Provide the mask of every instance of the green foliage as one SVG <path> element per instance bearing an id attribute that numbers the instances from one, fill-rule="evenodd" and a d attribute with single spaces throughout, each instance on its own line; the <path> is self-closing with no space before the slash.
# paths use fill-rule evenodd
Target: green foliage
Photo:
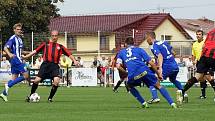
<path id="1" fill-rule="evenodd" d="M 19 23 L 23 23 L 23 27 L 24 33 L 31 33 L 31 31 L 38 32 L 44 32 L 48 31 L 48 26 L 51 18 L 53 18 L 59 16 L 59 14 L 57 13 L 59 10 L 56 6 L 52 4 L 52 0 L 0 0 L 0 24 L 1 32 L 3 35 L 3 39 L 5 42 L 7 38 L 13 34 L 12 26 L 16 23 L 21 22 Z"/>

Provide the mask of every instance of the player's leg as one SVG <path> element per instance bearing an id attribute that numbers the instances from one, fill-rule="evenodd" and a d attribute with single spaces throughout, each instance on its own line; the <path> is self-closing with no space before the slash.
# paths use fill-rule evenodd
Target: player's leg
<path id="1" fill-rule="evenodd" d="M 143 79 L 145 83 L 148 87 L 154 85 L 155 88 L 159 90 L 161 94 L 173 108 L 177 108 L 177 106 L 174 102 L 172 98 L 171 98 L 169 94 L 165 88 L 161 86 L 157 79 L 157 78 L 153 73 L 148 72 L 148 73 L 146 76 L 145 75 Z"/>
<path id="2" fill-rule="evenodd" d="M 182 91 L 183 96 L 184 95 L 186 91 L 190 88 L 196 83 L 197 83 L 199 79 L 203 77 L 205 75 L 202 73 L 197 73 L 196 72 L 195 77 L 190 78 L 186 83 L 183 90 Z"/>
<path id="3" fill-rule="evenodd" d="M 21 65 L 12 66 L 11 69 L 12 76 L 12 80 L 11 80 L 7 82 L 9 83 L 5 84 L 5 88 L 2 93 L 1 96 L 6 96 L 8 95 L 8 92 L 9 88 L 13 87 L 14 85 L 26 79 L 28 79 L 28 73 L 26 69 L 24 64 L 19 64 Z M 21 72 L 23 75 L 18 77 L 18 76 Z M 3 98 L 7 99 L 5 97 Z"/>
<path id="4" fill-rule="evenodd" d="M 117 90 L 119 86 L 120 86 L 123 81 L 121 78 L 117 83 L 115 87 L 114 85 L 113 91 L 115 92 L 119 92 Z"/>
<path id="5" fill-rule="evenodd" d="M 176 79 L 177 75 L 179 71 L 173 71 L 173 73 L 169 75 L 169 78 L 171 82 L 175 85 L 178 90 L 182 90 L 183 89 L 181 83 L 177 80 Z"/>
<path id="6" fill-rule="evenodd" d="M 200 84 L 201 90 L 201 94 L 199 98 L 201 99 L 205 99 L 206 97 L 206 93 L 207 81 L 205 80 L 203 81 L 201 81 Z M 205 77 L 207 76 L 206 74 Z"/>
<path id="7" fill-rule="evenodd" d="M 114 92 L 117 92 L 118 87 L 120 86 L 123 81 L 127 78 L 127 73 L 121 72 L 123 71 L 118 70 L 119 72 L 120 79 L 117 83 L 117 84 L 113 89 Z"/>
<path id="8" fill-rule="evenodd" d="M 9 88 L 8 85 L 8 83 L 10 83 L 18 77 L 18 74 L 12 74 L 12 79 L 8 81 L 5 85 L 5 88 L 0 95 L 0 96 L 4 101 L 8 101 L 7 97 Z"/>
<path id="9" fill-rule="evenodd" d="M 149 87 L 152 97 L 151 99 L 147 101 L 149 104 L 161 102 L 160 101 L 159 97 L 158 99 L 157 89 L 153 86 L 149 86 Z"/>
<path id="10" fill-rule="evenodd" d="M 33 82 L 31 89 L 30 95 L 28 96 L 27 97 L 25 100 L 27 102 L 31 101 L 30 100 L 29 96 L 30 97 L 33 93 L 35 93 L 38 87 L 39 82 L 43 79 L 37 76 L 36 77 L 32 82 Z"/>
<path id="11" fill-rule="evenodd" d="M 135 85 L 136 85 L 142 82 L 139 80 L 134 80 L 136 81 L 132 80 L 128 80 L 128 81 L 127 85 L 130 92 L 135 98 L 136 100 L 137 98 L 137 101 L 141 104 L 143 108 L 148 108 L 149 107 L 147 103 L 136 88 L 135 89 Z"/>
<path id="12" fill-rule="evenodd" d="M 52 102 L 52 98 L 53 98 L 58 88 L 60 82 L 60 78 L 58 77 L 54 77 L 53 83 L 50 93 L 49 98 L 48 96 L 48 101 L 51 102 Z"/>
<path id="13" fill-rule="evenodd" d="M 58 88 L 60 81 L 60 76 L 61 78 L 59 70 L 60 68 L 57 64 L 51 63 L 50 64 L 48 68 L 50 71 L 50 77 L 53 78 L 53 82 L 49 97 L 48 96 L 48 101 L 51 102 L 52 102 L 52 98 L 53 98 Z"/>
<path id="14" fill-rule="evenodd" d="M 162 86 L 161 87 L 160 83 L 156 83 L 155 86 L 160 92 L 161 94 L 173 108 L 177 108 L 177 107 L 173 100 L 166 89 Z"/>

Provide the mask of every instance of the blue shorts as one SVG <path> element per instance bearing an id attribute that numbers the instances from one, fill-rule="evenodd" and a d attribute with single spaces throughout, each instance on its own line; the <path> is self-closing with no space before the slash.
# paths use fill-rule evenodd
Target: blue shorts
<path id="1" fill-rule="evenodd" d="M 163 69 L 162 76 L 163 74 L 163 79 L 166 80 L 169 76 L 170 81 L 175 81 L 178 73 L 179 71 L 179 69 L 177 65 L 173 63 L 174 64 L 163 64 L 163 68 L 162 71 Z"/>
<path id="2" fill-rule="evenodd" d="M 10 60 L 11 66 L 11 73 L 14 74 L 18 74 L 22 73 L 27 72 L 27 70 L 25 66 L 25 64 L 21 63 L 19 59 L 15 56 L 16 57 L 14 57 Z"/>
<path id="3" fill-rule="evenodd" d="M 131 77 L 133 78 L 128 77 L 128 81 L 127 84 L 133 85 L 137 85 L 141 84 L 141 82 L 145 83 L 147 86 L 147 87 L 151 86 L 155 86 L 155 85 L 157 82 L 158 81 L 157 78 L 153 72 L 149 69 L 140 71 L 138 69 L 139 74 L 135 75 L 137 76 Z"/>

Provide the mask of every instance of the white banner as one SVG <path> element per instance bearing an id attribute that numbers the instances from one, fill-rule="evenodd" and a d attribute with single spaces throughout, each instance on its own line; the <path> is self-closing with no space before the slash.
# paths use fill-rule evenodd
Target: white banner
<path id="1" fill-rule="evenodd" d="M 0 83 L 5 83 L 10 80 L 11 80 L 11 70 L 9 69 L 0 69 Z"/>
<path id="2" fill-rule="evenodd" d="M 72 82 L 72 86 L 97 86 L 97 69 L 95 68 L 72 68 L 72 77 L 70 81 Z"/>

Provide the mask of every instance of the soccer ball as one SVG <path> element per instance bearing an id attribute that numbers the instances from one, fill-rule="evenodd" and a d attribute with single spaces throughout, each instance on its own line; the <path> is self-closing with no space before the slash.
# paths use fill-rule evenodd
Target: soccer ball
<path id="1" fill-rule="evenodd" d="M 40 95 L 39 97 L 38 93 L 33 93 L 30 97 L 30 102 L 39 102 L 40 100 Z"/>

